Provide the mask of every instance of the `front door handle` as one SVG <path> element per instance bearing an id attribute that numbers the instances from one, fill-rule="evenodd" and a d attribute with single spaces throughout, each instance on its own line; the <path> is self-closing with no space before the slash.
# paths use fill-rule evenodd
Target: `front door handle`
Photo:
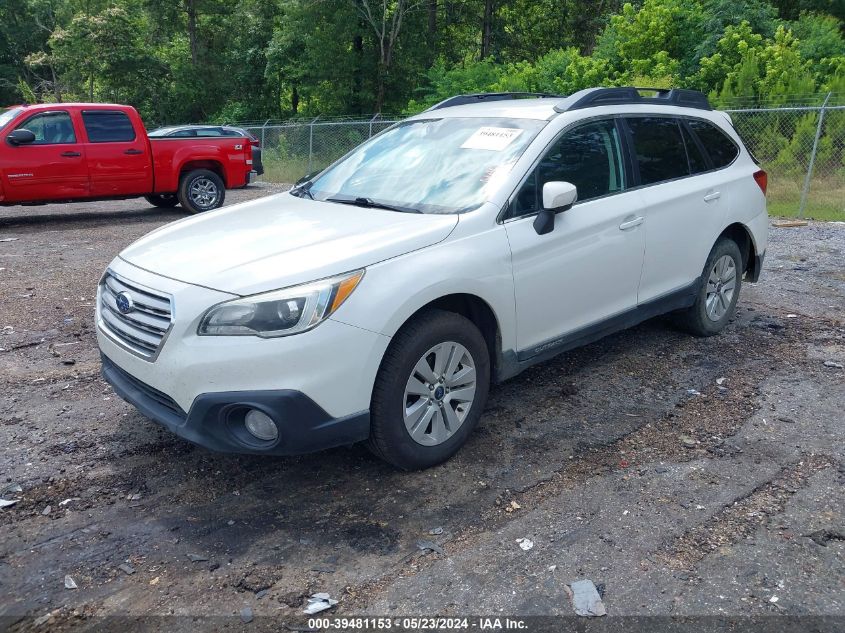
<path id="1" fill-rule="evenodd" d="M 721 193 L 717 191 L 718 192 L 713 192 L 704 196 L 703 200 L 706 202 L 710 202 L 719 199 L 721 195 Z"/>
<path id="2" fill-rule="evenodd" d="M 619 229 L 625 231 L 623 230 L 628 230 L 640 225 L 644 222 L 644 217 L 639 216 L 630 220 L 626 220 L 619 225 Z"/>
<path id="3" fill-rule="evenodd" d="M 129 149 L 124 152 L 124 154 L 131 155 L 139 155 L 143 153 L 141 150 L 135 149 Z"/>
<path id="4" fill-rule="evenodd" d="M 70 151 L 66 151 L 61 153 L 62 158 L 63 157 L 78 157 L 82 156 L 80 152 Z"/>

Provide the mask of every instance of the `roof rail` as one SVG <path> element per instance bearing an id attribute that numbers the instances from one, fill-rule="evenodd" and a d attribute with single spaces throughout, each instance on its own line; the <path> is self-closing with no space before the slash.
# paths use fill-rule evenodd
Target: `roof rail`
<path id="1" fill-rule="evenodd" d="M 640 87 L 611 87 L 609 88 L 590 88 L 574 93 L 555 106 L 556 111 L 563 112 L 591 107 L 627 104 L 652 104 L 669 105 L 706 110 L 712 110 L 706 95 L 698 91 L 683 89 L 644 88 Z M 655 96 L 643 96 L 640 92 L 654 92 Z"/>
<path id="2" fill-rule="evenodd" d="M 425 110 L 430 111 L 448 107 L 477 103 L 485 101 L 493 101 L 508 100 L 522 98 L 563 98 L 565 96 L 546 93 L 518 92 L 505 92 L 501 93 L 484 93 L 457 95 L 446 99 Z"/>

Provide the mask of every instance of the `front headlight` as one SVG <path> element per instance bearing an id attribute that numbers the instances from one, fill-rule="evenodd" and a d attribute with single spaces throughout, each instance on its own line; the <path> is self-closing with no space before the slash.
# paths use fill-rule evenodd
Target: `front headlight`
<path id="1" fill-rule="evenodd" d="M 198 329 L 198 335 L 222 335 L 229 336 L 246 335 L 264 337 L 277 337 L 290 335 L 306 331 L 316 326 L 336 311 L 350 295 L 364 276 L 364 269 L 335 277 L 223 303 L 209 309 L 203 317 Z"/>

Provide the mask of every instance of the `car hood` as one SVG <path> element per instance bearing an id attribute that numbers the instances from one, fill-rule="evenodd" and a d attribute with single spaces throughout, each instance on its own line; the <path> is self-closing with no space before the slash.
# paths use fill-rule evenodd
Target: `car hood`
<path id="1" fill-rule="evenodd" d="M 131 264 L 156 274 L 180 281 L 238 295 L 248 295 L 307 282 L 360 268 L 434 244 L 446 238 L 456 226 L 459 216 L 406 213 L 304 199 L 285 193 L 192 217 L 163 227 L 138 240 L 123 251 L 119 257 Z"/>

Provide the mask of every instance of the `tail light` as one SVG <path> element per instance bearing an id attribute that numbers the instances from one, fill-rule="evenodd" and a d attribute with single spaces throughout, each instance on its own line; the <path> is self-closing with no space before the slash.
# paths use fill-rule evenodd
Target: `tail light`
<path id="1" fill-rule="evenodd" d="M 767 191 L 768 177 L 766 171 L 760 170 L 753 174 L 754 179 L 764 194 L 765 195 Z"/>
<path id="2" fill-rule="evenodd" d="M 260 147 L 260 141 L 256 139 L 250 139 L 250 145 L 254 147 Z"/>

